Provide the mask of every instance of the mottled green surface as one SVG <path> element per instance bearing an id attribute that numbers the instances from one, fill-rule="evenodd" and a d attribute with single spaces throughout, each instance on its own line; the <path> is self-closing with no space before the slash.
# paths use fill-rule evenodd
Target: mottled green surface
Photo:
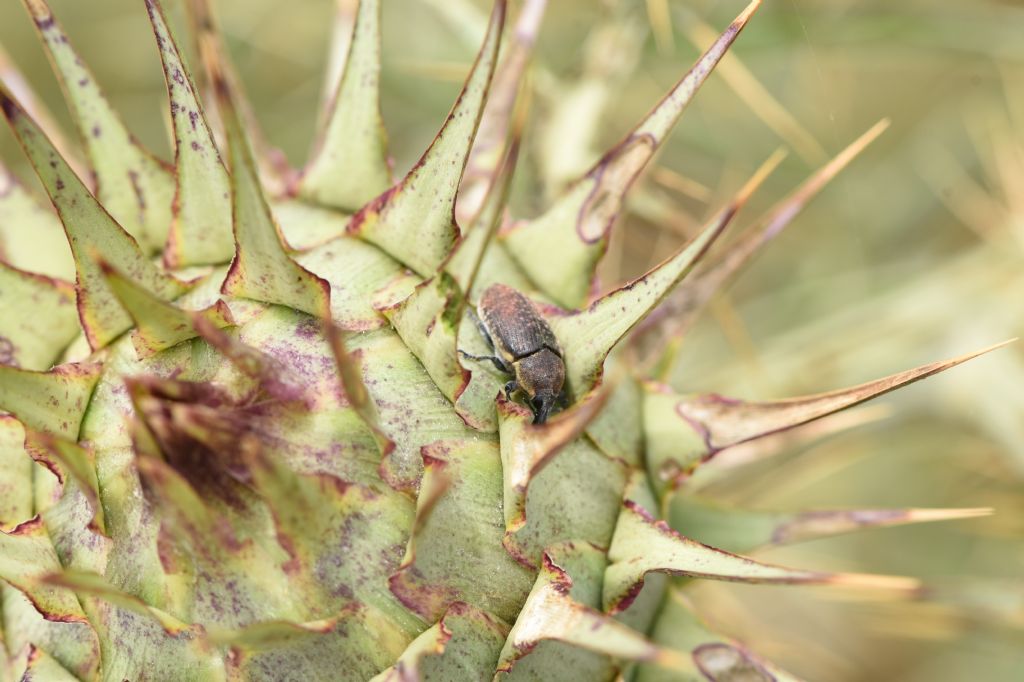
<path id="1" fill-rule="evenodd" d="M 502 544 L 501 463 L 489 436 L 474 435 L 449 403 L 457 386 L 444 310 L 407 318 L 412 328 L 436 318 L 431 341 L 393 332 L 383 311 L 406 297 L 421 278 L 403 272 L 393 255 L 420 270 L 438 255 L 404 253 L 401 239 L 382 239 L 391 256 L 340 233 L 345 217 L 285 201 L 292 223 L 279 215 L 289 246 L 321 244 L 296 260 L 332 284 L 332 317 L 353 335 L 346 341 L 395 448 L 380 459 L 379 442 L 336 384 L 333 358 L 307 317 L 232 300 L 242 340 L 265 355 L 234 354 L 213 330 L 140 364 L 127 340 L 115 341 L 84 433 L 101 452 L 96 471 L 112 512 L 104 520 L 117 546 L 106 577 L 142 604 L 80 581 L 81 604 L 100 634 L 104 674 L 131 677 L 139 664 L 123 647 L 153 645 L 153 672 L 172 659 L 180 676 L 210 680 L 240 670 L 277 679 L 286 664 L 299 679 L 346 670 L 362 680 L 401 658 L 427 675 L 496 661 L 493 640 L 511 627 L 457 606 L 457 597 L 505 612 L 456 561 L 477 536 L 446 533 L 444 527 L 474 508 L 488 551 L 505 562 L 536 557 L 551 541 L 581 539 L 607 549 L 621 495 L 678 522 L 699 540 L 722 532 L 721 519 L 664 508 L 635 486 L 643 453 L 680 443 L 699 460 L 702 439 L 637 410 L 642 389 L 628 381 L 593 425 L 588 438 L 553 455 L 531 484 L 525 514 Z M 795 118 L 782 122 L 763 101 L 746 106 L 723 84 L 737 76 L 713 77 L 628 201 L 603 268 L 604 283 L 634 275 L 675 250 L 698 225 L 782 139 L 795 152 L 751 203 L 751 216 L 881 116 L 893 116 L 894 129 L 815 203 L 688 337 L 678 361 L 657 363 L 674 392 L 715 391 L 756 401 L 833 389 L 1019 334 L 1019 316 L 1006 314 L 1009 292 L 1021 289 L 1018 245 L 1006 238 L 1021 214 L 1019 160 L 1007 143 L 1022 105 L 1011 87 L 1020 53 L 1011 28 L 1022 19 L 1013 7 L 955 2 L 941 6 L 767 6 L 740 42 L 738 54 Z M 1019 501 L 1021 351 L 1012 348 L 907 393 L 896 420 L 814 445 L 755 443 L 744 452 L 776 447 L 790 456 L 721 476 L 701 495 L 731 504 L 795 511 L 805 507 L 998 506 L 994 520 L 818 542 L 767 560 L 797 566 L 914 574 L 944 582 L 959 576 L 1000 591 L 937 589 L 938 599 L 961 607 L 826 601 L 797 591 L 738 588 L 742 607 L 723 590 L 689 584 L 699 611 L 715 614 L 716 631 L 742 636 L 751 649 L 809 679 L 950 679 L 1001 678 L 1021 662 L 999 630 L 1017 620 L 1015 593 L 977 578 L 1016 576 L 1013 512 Z M 668 5 L 657 0 L 601 10 L 591 3 L 554 3 L 538 44 L 544 67 L 532 75 L 537 112 L 527 129 L 528 155 L 516 184 L 516 217 L 537 215 L 563 182 L 583 172 L 643 114 L 697 54 L 687 41 L 699 18 L 721 28 L 739 7 L 669 6 L 673 30 L 659 18 Z M 400 177 L 437 131 L 487 22 L 484 3 L 384 3 L 383 113 Z M 311 138 L 329 8 L 313 3 L 297 22 L 282 7 L 222 2 L 221 22 L 270 138 L 299 162 Z M 160 68 L 143 12 L 54 1 L 55 9 L 135 132 L 164 156 Z M 134 473 L 130 444 L 144 457 L 175 450 L 167 435 L 183 428 L 199 441 L 240 448 L 242 460 L 215 464 L 268 471 L 244 446 L 254 437 L 289 465 L 259 485 L 230 483 L 229 529 L 206 525 L 183 462 L 140 464 L 145 493 Z M 42 622 L 20 594 L 5 586 L 2 631 L 19 666 L 56 680 L 61 668 L 89 680 L 100 660 L 94 633 L 83 625 Z M 23 481 L 33 477 L 34 496 L 63 565 L 96 567 L 105 561 L 105 545 L 90 538 L 89 479 L 31 472 L 15 435 L 3 458 Z M 376 577 L 331 571 L 345 606 L 323 599 L 314 613 L 273 594 L 273 584 L 309 585 L 305 575 L 337 539 L 362 542 L 354 557 L 385 553 Z M 394 605 L 382 580 L 410 561 L 411 547 L 450 547 L 418 558 L 426 569 L 457 578 L 422 623 Z M 17 8 L 0 8 L 0 37 L 63 120 L 63 110 Z M 163 649 L 167 635 L 146 620 L 154 610 L 205 621 L 214 640 L 240 651 L 224 668 L 184 639 Z M 213 383 L 240 404 L 236 421 L 263 425 L 241 435 L 205 401 L 225 398 L 215 391 L 184 398 L 175 382 L 136 384 L 129 402 L 118 377 L 143 372 L 169 377 L 185 369 L 179 379 Z M 652 636 L 659 646 L 684 649 L 723 638 L 703 631 L 671 595 Z M 131 213 L 132 202 L 111 210 L 149 253 L 161 246 L 162 213 Z M 704 668 L 750 677 L 768 666 L 727 644 L 703 650 Z M 4 238 L 0 254 L 36 272 L 68 276 L 64 252 L 42 267 L 21 233 Z M 217 536 L 228 544 L 197 595 L 193 541 Z M 440 437 L 489 454 L 490 469 L 420 449 Z M 726 531 L 739 550 L 764 542 L 768 514 L 741 516 L 743 533 Z M 522 276 L 500 245 L 485 258 L 480 281 Z M 248 582 L 230 619 L 213 603 L 235 574 Z M 518 670 L 527 677 L 538 659 L 565 665 L 563 643 L 543 642 Z M 445 638 L 433 622 L 444 613 L 452 622 L 452 656 L 422 657 Z M 204 308 L 215 301 L 220 268 L 184 304 Z M 123 144 L 112 153 L 114 175 L 147 160 Z M 763 415 L 742 411 L 738 434 L 764 433 Z M 294 498 L 294 508 L 252 506 L 251 487 L 272 499 Z M 141 494 L 175 522 L 158 535 Z M 122 322 L 105 313 L 94 343 L 105 344 Z M 256 617 L 304 622 L 229 632 Z M 324 525 L 294 523 L 312 498 Z M 664 167 L 701 182 L 672 191 Z M 131 409 L 144 414 L 148 432 L 119 425 Z M 600 363 L 574 352 L 570 359 L 581 378 Z M 603 106 L 602 124 L 583 122 L 578 106 Z M 678 471 L 647 466 L 656 488 Z M 2 134 L 3 160 L 27 171 Z M 609 315 L 611 341 L 630 318 Z M 0 218 L 30 209 L 4 201 Z M 654 667 L 644 666 L 638 679 L 665 679 Z M 629 638 L 607 643 L 628 658 Z M 569 593 L 583 604 L 598 605 L 578 587 Z M 488 407 L 482 393 L 461 414 Z M 23 644 L 31 639 L 50 653 L 33 655 Z M 578 343 L 605 343 L 588 328 Z M 701 401 L 687 417 L 706 424 Z M 3 506 L 17 523 L 32 513 Z M 49 241 L 54 223 L 44 219 L 39 234 Z M 110 49 L 111 25 L 118 31 L 118 51 Z M 235 548 L 227 537 L 259 541 Z M 330 518 L 355 519 L 338 530 Z M 172 535 L 187 549 L 169 551 Z M 463 320 L 459 339 L 474 332 Z"/>

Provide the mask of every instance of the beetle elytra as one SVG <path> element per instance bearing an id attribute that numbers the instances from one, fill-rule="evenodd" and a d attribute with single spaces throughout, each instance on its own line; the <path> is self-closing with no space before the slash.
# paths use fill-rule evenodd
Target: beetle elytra
<path id="1" fill-rule="evenodd" d="M 527 395 L 529 404 L 534 414 L 533 424 L 543 424 L 557 401 L 561 398 L 565 377 L 565 369 L 561 349 L 553 332 L 534 305 L 516 289 L 502 284 L 494 284 L 486 289 L 480 297 L 477 308 L 480 331 L 494 351 L 493 356 L 475 356 L 459 351 L 466 357 L 477 360 L 489 360 L 501 371 L 514 377 L 504 387 L 506 398 L 510 399 L 514 391 L 521 390 Z"/>

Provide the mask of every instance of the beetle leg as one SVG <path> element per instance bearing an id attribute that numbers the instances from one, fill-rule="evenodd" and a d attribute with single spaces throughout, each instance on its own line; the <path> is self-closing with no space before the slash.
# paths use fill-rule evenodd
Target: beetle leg
<path id="1" fill-rule="evenodd" d="M 493 351 L 495 350 L 495 346 L 490 334 L 486 327 L 475 311 L 472 308 L 468 308 L 468 312 L 472 319 L 480 334 L 486 342 L 489 348 Z"/>
<path id="2" fill-rule="evenodd" d="M 511 394 L 519 388 L 518 382 L 514 379 L 505 384 L 504 389 L 504 393 L 507 401 L 512 401 Z"/>
<path id="3" fill-rule="evenodd" d="M 491 361 L 496 366 L 498 370 L 507 374 L 512 374 L 511 370 L 506 365 L 502 359 L 496 356 L 479 356 L 470 354 L 460 349 L 458 350 L 459 354 L 466 358 L 479 361 Z"/>

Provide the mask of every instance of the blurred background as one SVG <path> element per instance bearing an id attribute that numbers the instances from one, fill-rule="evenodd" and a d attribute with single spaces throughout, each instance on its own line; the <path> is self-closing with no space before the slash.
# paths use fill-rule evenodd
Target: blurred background
<path id="1" fill-rule="evenodd" d="M 606 286 L 638 274 L 676 248 L 779 146 L 790 153 L 741 216 L 748 223 L 882 117 L 893 124 L 708 308 L 663 376 L 679 390 L 710 390 L 745 398 L 776 398 L 839 388 L 1024 334 L 1024 7 L 1014 0 L 767 0 L 718 72 L 711 78 L 633 192 L 601 273 Z M 989 518 L 873 531 L 762 553 L 760 558 L 798 566 L 919 576 L 935 587 L 936 603 L 872 600 L 815 589 L 701 584 L 692 595 L 720 630 L 743 639 L 757 652 L 810 681 L 1024 681 L 1024 345 L 1019 343 L 881 399 L 856 428 L 783 451 L 708 486 L 715 499 L 765 509 L 856 507 L 994 507 Z M 743 6 L 734 0 L 551 0 L 536 52 L 526 161 L 516 189 L 517 215 L 530 216 L 634 125 Z M 231 50 L 267 134 L 296 166 L 305 160 L 317 118 L 334 7 L 330 0 L 220 0 L 216 4 Z M 443 121 L 475 52 L 489 4 L 482 0 L 387 0 L 384 11 L 383 113 L 398 174 L 412 165 Z M 169 158 L 162 73 L 143 5 L 137 0 L 51 0 L 51 5 L 130 127 L 146 146 Z M 0 3 L 0 41 L 61 124 L 71 129 L 60 93 L 20 2 Z M 6 128 L 0 131 L 0 155 L 30 186 L 34 181 Z"/>

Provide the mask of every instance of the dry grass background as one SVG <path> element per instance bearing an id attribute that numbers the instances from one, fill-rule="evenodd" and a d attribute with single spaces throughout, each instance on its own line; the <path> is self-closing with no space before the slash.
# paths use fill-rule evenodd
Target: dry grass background
<path id="1" fill-rule="evenodd" d="M 1024 333 L 1024 7 L 1012 0 L 768 0 L 733 51 L 728 69 L 712 77 L 632 196 L 627 217 L 618 225 L 603 275 L 607 283 L 636 274 L 668 252 L 779 145 L 791 152 L 744 215 L 750 221 L 824 160 L 884 116 L 892 119 L 891 129 L 831 185 L 711 308 L 684 343 L 668 378 L 677 386 L 751 397 L 781 397 L 854 383 Z M 758 651 L 807 679 L 831 681 L 995 681 L 1024 679 L 1024 347 L 1021 343 L 880 400 L 890 409 L 884 418 L 747 468 L 737 481 L 713 488 L 717 497 L 765 508 L 865 506 L 992 506 L 992 518 L 872 532 L 772 551 L 764 557 L 789 564 L 920 576 L 953 593 L 944 605 L 871 601 L 810 589 L 701 585 L 696 595 L 722 629 L 745 639 Z M 544 203 L 541 180 L 566 180 L 625 132 L 681 74 L 707 41 L 705 25 L 721 29 L 741 6 L 730 0 L 551 0 L 536 59 L 545 67 L 534 74 L 530 159 L 515 201 L 525 214 Z M 269 136 L 297 164 L 303 161 L 315 122 L 333 3 L 327 0 L 219 0 L 219 12 L 235 58 Z M 472 57 L 485 2 L 473 0 L 389 0 L 385 4 L 383 108 L 397 170 L 408 168 L 443 120 Z M 167 156 L 162 73 L 142 3 L 136 0 L 50 0 L 53 7 L 133 131 L 149 146 Z M 40 92 L 60 122 L 69 123 L 55 82 L 19 2 L 0 3 L 0 41 Z M 30 181 L 9 133 L 0 130 L 0 154 Z M 585 126 L 576 110 L 600 106 L 595 125 Z"/>

